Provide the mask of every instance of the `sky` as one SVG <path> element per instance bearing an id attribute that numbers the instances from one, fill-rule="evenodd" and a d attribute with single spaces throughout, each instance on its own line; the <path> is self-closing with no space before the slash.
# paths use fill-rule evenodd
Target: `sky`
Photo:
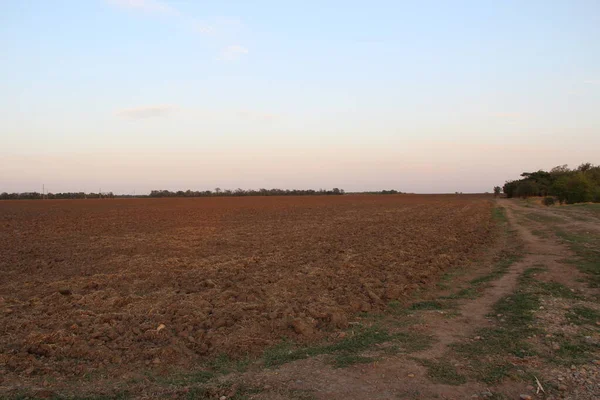
<path id="1" fill-rule="evenodd" d="M 146 193 L 153 189 L 273 188 L 342 188 L 348 191 L 395 189 L 414 193 L 485 192 L 526 171 L 592 162 L 600 165 L 600 1 L 522 1 L 394 1 L 140 0 L 0 0 L 0 192 L 62 191 Z"/>

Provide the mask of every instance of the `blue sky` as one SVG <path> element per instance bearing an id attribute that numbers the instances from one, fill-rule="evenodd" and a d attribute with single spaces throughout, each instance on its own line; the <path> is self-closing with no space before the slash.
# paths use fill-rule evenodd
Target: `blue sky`
<path id="1" fill-rule="evenodd" d="M 142 192 L 160 188 L 185 189 L 283 187 L 340 187 L 350 190 L 396 189 L 415 192 L 487 191 L 524 170 L 547 169 L 559 164 L 600 163 L 600 3 L 596 1 L 305 1 L 301 2 L 156 0 L 14 1 L 0 1 L 0 121 L 0 191 L 40 190 L 43 183 L 52 191 L 95 191 L 99 187 L 119 193 Z"/>

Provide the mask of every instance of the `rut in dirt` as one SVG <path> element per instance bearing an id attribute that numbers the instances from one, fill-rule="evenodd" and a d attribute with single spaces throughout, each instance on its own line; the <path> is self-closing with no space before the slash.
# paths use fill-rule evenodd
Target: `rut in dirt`
<path id="1" fill-rule="evenodd" d="M 467 382 L 454 386 L 430 381 L 422 364 L 423 360 L 443 360 L 453 344 L 457 344 L 473 338 L 478 330 L 488 327 L 493 327 L 495 322 L 487 317 L 496 303 L 503 298 L 512 294 L 518 289 L 519 279 L 528 268 L 544 266 L 548 271 L 564 274 L 564 265 L 558 262 L 570 255 L 569 249 L 553 240 L 544 240 L 532 234 L 530 230 L 522 224 L 516 214 L 521 207 L 509 200 L 499 200 L 498 205 L 504 208 L 512 234 L 522 243 L 522 258 L 511 264 L 503 275 L 489 285 L 478 298 L 471 300 L 462 300 L 457 309 L 459 316 L 454 318 L 446 318 L 440 312 L 426 313 L 424 326 L 418 327 L 420 335 L 434 335 L 436 342 L 425 351 L 414 352 L 408 357 L 404 355 L 388 357 L 369 366 L 357 366 L 344 369 L 333 369 L 323 365 L 323 360 L 313 358 L 285 365 L 278 369 L 276 374 L 263 371 L 246 377 L 252 381 L 274 387 L 311 392 L 319 399 L 326 399 L 399 398 L 428 398 L 424 396 L 443 393 L 443 398 L 470 398 L 473 394 L 487 391 L 488 386 L 479 382 Z"/>
<path id="2" fill-rule="evenodd" d="M 524 256 L 518 261 L 512 264 L 504 275 L 491 283 L 481 296 L 474 300 L 464 302 L 458 305 L 458 311 L 461 316 L 451 320 L 440 318 L 428 320 L 428 326 L 437 338 L 437 342 L 429 349 L 417 355 L 422 358 L 431 359 L 442 357 L 449 345 L 470 336 L 470 334 L 480 328 L 489 326 L 491 322 L 487 316 L 492 309 L 493 305 L 502 298 L 514 292 L 518 283 L 518 279 L 525 270 L 535 265 L 556 263 L 558 259 L 564 257 L 566 249 L 558 250 L 556 243 L 551 246 L 541 245 L 529 231 L 518 223 L 513 212 L 515 205 L 511 201 L 499 200 L 499 205 L 505 208 L 508 221 L 524 243 Z"/>

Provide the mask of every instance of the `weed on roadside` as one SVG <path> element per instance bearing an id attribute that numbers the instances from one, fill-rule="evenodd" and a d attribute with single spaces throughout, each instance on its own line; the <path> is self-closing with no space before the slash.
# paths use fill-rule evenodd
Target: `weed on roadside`
<path id="1" fill-rule="evenodd" d="M 576 253 L 578 259 L 572 260 L 567 260 L 567 262 L 575 266 L 588 277 L 588 282 L 591 287 L 600 287 L 600 236 L 589 233 L 583 234 L 582 233 L 576 234 L 559 230 L 555 234 L 568 244 L 572 251 Z"/>
<path id="2" fill-rule="evenodd" d="M 600 323 L 600 312 L 591 308 L 583 306 L 576 306 L 567 312 L 566 317 L 569 322 L 579 325 L 589 324 L 595 326 L 595 324 Z"/>
<path id="3" fill-rule="evenodd" d="M 456 368 L 448 360 L 437 360 L 415 359 L 420 363 L 427 368 L 429 378 L 434 382 L 450 385 L 460 385 L 466 383 L 467 381 L 466 377 L 458 372 Z"/>

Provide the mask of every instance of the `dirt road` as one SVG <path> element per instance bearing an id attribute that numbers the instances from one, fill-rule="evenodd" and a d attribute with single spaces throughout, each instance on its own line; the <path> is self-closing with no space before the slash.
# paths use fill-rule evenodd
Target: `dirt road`
<path id="1" fill-rule="evenodd" d="M 332 368 L 324 355 L 290 363 L 275 370 L 265 369 L 244 375 L 242 380 L 267 389 L 255 398 L 293 398 L 299 394 L 318 399 L 408 399 L 523 398 L 554 398 L 593 399 L 600 395 L 598 328 L 598 290 L 590 287 L 585 274 L 569 261 L 579 257 L 553 233 L 557 229 L 584 229 L 595 231 L 598 227 L 596 219 L 582 220 L 580 211 L 571 215 L 567 209 L 560 210 L 561 219 L 554 220 L 555 210 L 546 208 L 530 209 L 519 201 L 499 200 L 497 205 L 505 210 L 507 221 L 507 242 L 495 262 L 501 264 L 506 257 L 516 260 L 503 270 L 492 267 L 492 274 L 481 275 L 482 266 L 468 272 L 476 277 L 469 282 L 457 278 L 455 293 L 483 282 L 473 296 L 440 296 L 423 310 L 413 306 L 412 313 L 396 319 L 402 330 L 433 338 L 432 343 L 426 350 L 410 351 L 410 346 L 401 347 L 397 354 L 387 356 L 384 345 L 370 349 L 360 355 L 374 357 L 376 361 L 343 368 Z M 588 310 L 592 317 L 587 324 L 572 324 L 564 317 L 574 310 Z M 526 218 L 530 214 L 546 216 L 542 223 Z M 525 353 L 511 347 L 510 342 L 529 348 Z M 532 304 L 510 304 L 511 296 Z M 543 238 L 531 232 L 540 230 L 546 233 Z M 504 314 L 495 312 L 499 309 L 504 310 Z"/>

